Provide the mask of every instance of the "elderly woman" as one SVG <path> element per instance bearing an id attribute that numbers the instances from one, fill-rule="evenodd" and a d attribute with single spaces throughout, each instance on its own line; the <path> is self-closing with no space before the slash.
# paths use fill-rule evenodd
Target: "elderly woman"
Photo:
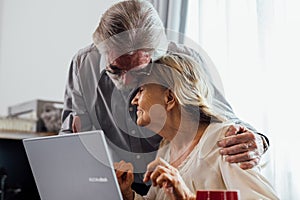
<path id="1" fill-rule="evenodd" d="M 155 63 L 149 76 L 145 76 L 134 96 L 131 103 L 137 106 L 137 118 L 136 123 L 140 126 L 146 127 L 164 137 L 157 155 L 157 159 L 148 165 L 144 180 L 145 182 L 152 181 L 152 185 L 147 195 L 143 197 L 135 193 L 130 187 L 133 180 L 133 168 L 131 164 L 123 161 L 115 164 L 117 176 L 124 199 L 147 199 L 151 200 L 178 199 L 196 199 L 195 195 L 197 190 L 239 190 L 241 199 L 278 199 L 272 187 L 260 173 L 259 167 L 257 166 L 249 170 L 243 170 L 236 163 L 232 164 L 225 162 L 225 159 L 219 155 L 219 147 L 215 144 L 225 136 L 226 129 L 231 128 L 231 123 L 227 121 L 223 114 L 212 107 L 211 101 L 212 95 L 209 83 L 201 67 L 188 56 L 180 54 L 168 54 Z"/>

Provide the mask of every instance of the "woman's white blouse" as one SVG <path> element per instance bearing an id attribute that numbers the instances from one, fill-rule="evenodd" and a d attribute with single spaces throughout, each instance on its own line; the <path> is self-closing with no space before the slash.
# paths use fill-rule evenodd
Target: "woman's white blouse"
<path id="1" fill-rule="evenodd" d="M 186 184 L 192 192 L 196 193 L 197 190 L 240 190 L 240 200 L 278 199 L 274 190 L 266 178 L 261 175 L 259 166 L 246 170 L 241 169 L 236 163 L 232 164 L 225 161 L 225 157 L 220 155 L 219 150 L 221 149 L 217 145 L 217 141 L 225 137 L 225 133 L 230 124 L 228 123 L 211 123 L 207 128 L 199 142 L 191 153 L 179 167 L 178 170 Z M 168 199 L 163 190 L 158 187 L 154 187 L 152 186 L 146 196 L 141 196 L 135 193 L 135 200 L 145 199 L 146 200 L 166 200 Z M 159 150 L 157 155 L 169 162 L 170 157 L 170 152 L 169 143 Z"/>

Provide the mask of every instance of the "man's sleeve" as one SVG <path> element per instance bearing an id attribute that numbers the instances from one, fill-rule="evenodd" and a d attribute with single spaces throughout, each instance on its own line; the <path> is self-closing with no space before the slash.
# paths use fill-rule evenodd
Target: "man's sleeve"
<path id="1" fill-rule="evenodd" d="M 73 57 L 70 66 L 67 81 L 65 89 L 64 100 L 64 107 L 62 113 L 62 126 L 60 132 L 61 133 L 72 133 L 72 126 L 73 118 L 75 115 L 79 116 L 81 120 L 82 128 L 86 130 L 91 129 L 91 122 L 89 118 L 86 106 L 81 88 L 81 84 L 78 75 L 81 63 L 80 59 L 78 54 Z"/>

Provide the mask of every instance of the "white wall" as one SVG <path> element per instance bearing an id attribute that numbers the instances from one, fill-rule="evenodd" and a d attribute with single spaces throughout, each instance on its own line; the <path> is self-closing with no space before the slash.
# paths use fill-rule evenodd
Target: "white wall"
<path id="1" fill-rule="evenodd" d="M 79 49 L 84 47 L 92 42 L 92 34 L 97 26 L 100 18 L 103 12 L 114 3 L 120 0 L 63 0 L 0 0 L 0 116 L 7 115 L 7 107 L 16 104 L 35 99 L 63 101 L 64 89 L 66 81 L 68 68 L 72 57 Z"/>

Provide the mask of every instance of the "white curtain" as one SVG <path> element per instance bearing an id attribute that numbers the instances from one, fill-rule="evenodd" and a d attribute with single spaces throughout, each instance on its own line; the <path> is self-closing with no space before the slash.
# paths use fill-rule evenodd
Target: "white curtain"
<path id="1" fill-rule="evenodd" d="M 281 199 L 300 199 L 300 165 L 297 148 L 300 132 L 298 128 L 300 108 L 300 75 L 299 71 L 300 65 L 300 0 L 225 0 L 190 0 L 188 6 L 186 35 L 201 45 L 214 62 L 221 76 L 226 97 L 232 106 L 238 117 L 251 124 L 259 131 L 267 135 L 271 144 L 270 148 L 263 158 L 261 163 L 264 164 L 263 172 L 274 186 Z"/>
<path id="2" fill-rule="evenodd" d="M 157 11 L 166 29 L 166 32 L 168 39 L 174 41 L 182 43 L 183 41 L 183 36 L 185 29 L 186 23 L 187 9 L 188 1 L 186 0 L 149 0 L 147 1 L 151 2 Z"/>

